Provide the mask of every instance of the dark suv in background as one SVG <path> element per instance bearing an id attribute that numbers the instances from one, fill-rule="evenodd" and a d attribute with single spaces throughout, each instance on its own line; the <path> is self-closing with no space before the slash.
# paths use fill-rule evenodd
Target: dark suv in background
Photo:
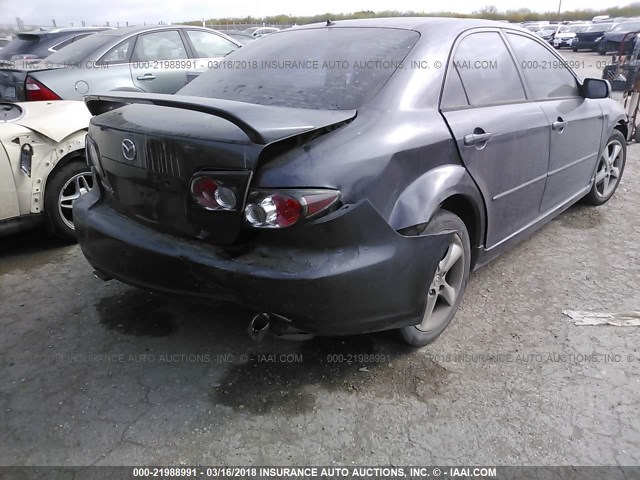
<path id="1" fill-rule="evenodd" d="M 80 27 L 76 28 L 57 28 L 46 30 L 38 30 L 24 33 L 20 33 L 10 42 L 0 50 L 0 62 L 5 61 L 19 60 L 40 59 L 44 58 L 66 46 L 80 39 L 104 30 L 112 29 L 112 27 Z"/>

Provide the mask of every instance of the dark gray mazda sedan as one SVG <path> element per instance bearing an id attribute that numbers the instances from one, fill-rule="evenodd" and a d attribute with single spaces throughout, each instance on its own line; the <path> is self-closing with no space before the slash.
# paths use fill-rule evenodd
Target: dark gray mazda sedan
<path id="1" fill-rule="evenodd" d="M 470 271 L 484 264 L 579 200 L 595 205 L 604 204 L 615 192 L 625 167 L 627 123 L 623 108 L 609 98 L 609 83 L 598 79 L 581 80 L 547 44 L 519 28 L 487 21 L 431 18 L 399 18 L 330 22 L 272 34 L 237 51 L 172 96 L 128 93 L 85 98 L 93 115 L 87 138 L 87 157 L 98 186 L 74 203 L 74 219 L 82 251 L 101 279 L 113 278 L 147 289 L 235 301 L 257 312 L 249 324 L 253 333 L 332 335 L 398 329 L 407 343 L 418 346 L 432 342 L 450 323 L 461 301 Z"/>

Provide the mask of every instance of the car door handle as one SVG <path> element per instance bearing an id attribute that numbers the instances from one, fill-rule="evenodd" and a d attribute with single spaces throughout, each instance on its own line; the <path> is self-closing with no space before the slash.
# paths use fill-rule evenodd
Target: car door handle
<path id="1" fill-rule="evenodd" d="M 139 80 L 151 80 L 156 79 L 156 75 L 150 74 L 143 74 L 145 75 L 137 76 L 138 81 Z"/>
<path id="2" fill-rule="evenodd" d="M 558 117 L 558 119 L 552 123 L 552 129 L 558 131 L 562 132 L 562 131 L 566 126 L 568 121 L 564 121 L 561 117 Z"/>
<path id="3" fill-rule="evenodd" d="M 481 144 L 485 143 L 491 139 L 493 135 L 492 133 L 471 133 L 473 134 L 468 134 L 464 136 L 464 144 L 467 146 L 472 146 Z"/>

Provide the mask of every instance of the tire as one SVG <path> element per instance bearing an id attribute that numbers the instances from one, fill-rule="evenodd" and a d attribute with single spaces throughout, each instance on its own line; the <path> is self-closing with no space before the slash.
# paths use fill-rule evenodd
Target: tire
<path id="1" fill-rule="evenodd" d="M 433 342 L 446 328 L 454 317 L 462 299 L 469 277 L 471 253 L 470 240 L 465 224 L 459 217 L 446 210 L 439 210 L 426 226 L 421 234 L 435 234 L 450 231 L 454 231 L 454 236 L 430 284 L 425 286 L 428 298 L 425 304 L 425 314 L 422 324 L 400 328 L 399 332 L 403 341 L 411 346 L 420 347 Z M 442 274 L 442 268 L 450 254 L 456 255 L 456 252 L 461 252 L 461 256 L 452 264 L 447 266 L 446 271 Z M 447 295 L 442 293 L 450 290 L 443 285 L 453 289 L 455 293 L 452 300 L 446 301 Z M 429 298 L 431 292 L 435 292 L 431 314 L 427 316 L 427 311 L 430 305 Z"/>
<path id="2" fill-rule="evenodd" d="M 626 140 L 624 135 L 615 129 L 607 141 L 603 150 L 598 157 L 595 179 L 591 189 L 588 194 L 584 197 L 584 203 L 594 206 L 598 206 L 607 202 L 613 195 L 618 187 L 623 174 L 626 161 Z M 615 181 L 611 185 L 611 179 Z"/>
<path id="3" fill-rule="evenodd" d="M 46 185 L 44 199 L 44 208 L 49 230 L 53 235 L 68 241 L 75 241 L 76 239 L 73 223 L 72 202 L 91 189 L 93 185 L 93 180 L 90 170 L 82 156 L 78 156 L 51 174 Z"/>
<path id="4" fill-rule="evenodd" d="M 578 52 L 578 49 L 576 48 L 572 48 L 573 53 L 574 52 Z"/>

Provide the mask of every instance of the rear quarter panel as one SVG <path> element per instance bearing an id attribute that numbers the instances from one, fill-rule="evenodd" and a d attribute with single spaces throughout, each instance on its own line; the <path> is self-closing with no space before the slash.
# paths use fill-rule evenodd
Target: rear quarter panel
<path id="1" fill-rule="evenodd" d="M 101 66 L 90 63 L 87 65 L 82 65 L 78 68 L 69 66 L 53 70 L 35 72 L 31 75 L 65 100 L 82 100 L 85 94 L 105 93 L 114 90 L 142 91 L 133 84 L 129 64 Z"/>
<path id="2" fill-rule="evenodd" d="M 396 230 L 426 222 L 446 197 L 457 193 L 466 195 L 475 201 L 482 202 L 480 195 L 460 161 L 455 144 L 446 125 L 437 111 L 430 109 L 394 113 L 362 109 L 353 122 L 309 143 L 263 163 L 256 171 L 252 185 L 266 188 L 306 187 L 333 188 L 341 190 L 343 203 L 355 203 L 366 198 L 389 224 Z"/>

